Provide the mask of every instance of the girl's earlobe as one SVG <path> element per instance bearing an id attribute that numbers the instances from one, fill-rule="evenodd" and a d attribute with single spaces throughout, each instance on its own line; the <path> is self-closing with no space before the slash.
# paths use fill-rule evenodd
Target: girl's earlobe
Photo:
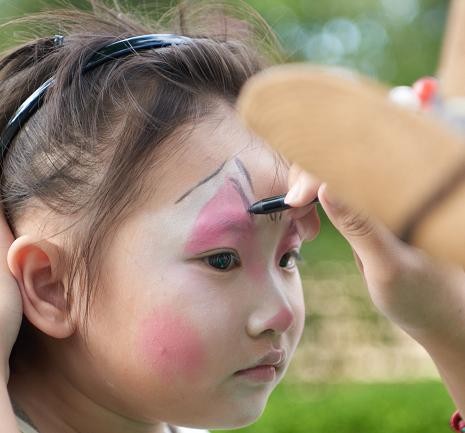
<path id="1" fill-rule="evenodd" d="M 70 321 L 67 312 L 66 293 L 64 283 L 57 274 L 58 254 L 58 246 L 48 241 L 29 235 L 22 235 L 13 242 L 9 249 L 7 259 L 8 265 L 18 284 L 22 297 L 24 314 L 33 325 L 46 334 L 55 338 L 66 338 L 74 334 L 74 326 Z"/>

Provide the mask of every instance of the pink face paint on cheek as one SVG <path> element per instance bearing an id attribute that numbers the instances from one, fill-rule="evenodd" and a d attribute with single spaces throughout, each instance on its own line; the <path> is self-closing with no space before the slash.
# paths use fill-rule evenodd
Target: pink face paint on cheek
<path id="1" fill-rule="evenodd" d="M 201 376 L 206 366 L 206 351 L 199 332 L 194 328 L 196 327 L 174 309 L 169 306 L 157 309 L 142 322 L 140 336 L 141 351 L 144 363 L 156 373 L 162 383 L 170 382 L 174 379 L 189 380 L 195 380 Z"/>
<path id="2" fill-rule="evenodd" d="M 218 247 L 224 247 L 237 245 L 242 240 L 246 240 L 248 244 L 254 241 L 254 227 L 252 219 L 246 209 L 246 204 L 232 181 L 228 179 L 225 183 L 218 191 L 213 198 L 211 198 L 201 210 L 199 214 L 185 248 L 186 253 L 191 254 L 200 253 Z"/>

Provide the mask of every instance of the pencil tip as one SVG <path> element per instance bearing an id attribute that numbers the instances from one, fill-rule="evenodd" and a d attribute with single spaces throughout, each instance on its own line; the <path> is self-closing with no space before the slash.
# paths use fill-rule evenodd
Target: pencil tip
<path id="1" fill-rule="evenodd" d="M 249 212 L 247 213 L 256 214 L 258 210 L 259 211 L 260 206 L 255 203 L 253 204 L 249 207 L 247 211 Z"/>

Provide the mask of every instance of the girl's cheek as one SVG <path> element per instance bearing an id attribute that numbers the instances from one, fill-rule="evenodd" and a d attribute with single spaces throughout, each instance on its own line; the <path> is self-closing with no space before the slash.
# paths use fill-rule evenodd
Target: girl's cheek
<path id="1" fill-rule="evenodd" d="M 140 340 L 140 351 L 143 363 L 157 375 L 161 383 L 173 384 L 173 380 L 187 380 L 194 381 L 200 378 L 205 371 L 206 365 L 206 348 L 202 341 L 200 334 L 192 323 L 172 307 L 160 307 L 153 312 L 141 323 Z"/>

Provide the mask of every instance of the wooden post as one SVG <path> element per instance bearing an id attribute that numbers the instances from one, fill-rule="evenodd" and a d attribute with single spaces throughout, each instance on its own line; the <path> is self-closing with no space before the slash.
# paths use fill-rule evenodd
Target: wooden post
<path id="1" fill-rule="evenodd" d="M 465 0 L 452 0 L 449 9 L 448 17 L 438 71 L 438 77 L 440 81 L 441 88 L 441 92 L 445 99 L 456 97 L 465 97 Z"/>

